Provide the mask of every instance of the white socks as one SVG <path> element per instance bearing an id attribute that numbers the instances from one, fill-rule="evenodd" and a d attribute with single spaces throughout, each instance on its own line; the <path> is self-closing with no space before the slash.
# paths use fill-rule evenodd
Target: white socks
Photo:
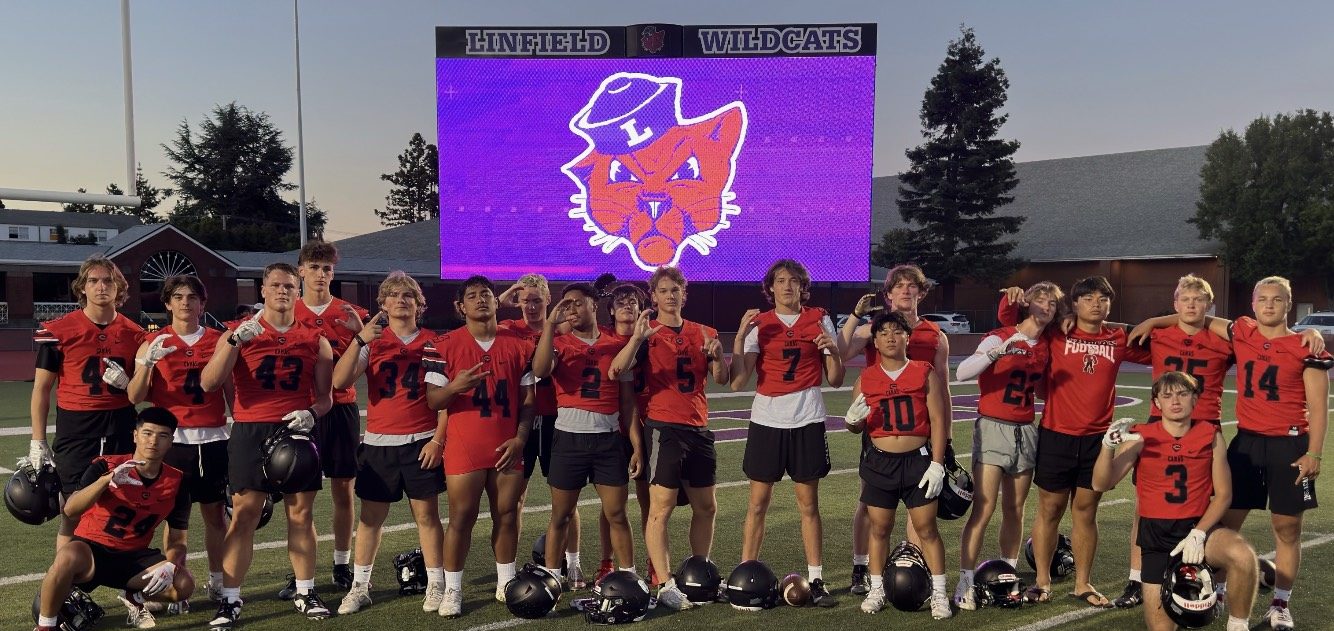
<path id="1" fill-rule="evenodd" d="M 428 584 L 441 584 L 445 583 L 445 573 L 442 567 L 438 568 L 431 568 L 427 567 L 426 571 L 428 579 Z"/>
<path id="2" fill-rule="evenodd" d="M 865 555 L 857 555 L 853 554 L 853 565 L 869 565 L 869 554 Z"/>
<path id="3" fill-rule="evenodd" d="M 370 582 L 373 566 L 373 565 L 354 565 L 354 575 L 353 579 L 356 584 L 368 585 Z"/>
<path id="4" fill-rule="evenodd" d="M 447 589 L 451 587 L 461 590 L 462 588 L 462 580 L 463 572 L 459 571 L 455 572 L 451 571 L 444 571 L 445 584 Z"/>
<path id="5" fill-rule="evenodd" d="M 573 568 L 580 566 L 580 559 L 579 552 L 565 552 L 565 559 L 567 567 Z"/>
<path id="6" fill-rule="evenodd" d="M 313 578 L 304 580 L 298 579 L 295 582 L 297 594 L 303 595 L 308 594 L 314 590 L 315 581 Z"/>
<path id="7" fill-rule="evenodd" d="M 870 584 L 872 590 L 879 589 L 883 589 L 883 576 L 881 575 L 873 574 L 869 576 Z"/>
<path id="8" fill-rule="evenodd" d="M 230 588 L 226 587 L 222 587 L 220 591 L 223 600 L 230 602 L 236 602 L 240 601 L 240 587 Z"/>
<path id="9" fill-rule="evenodd" d="M 1135 582 L 1142 582 L 1142 573 L 1140 569 L 1131 569 L 1129 572 L 1129 576 L 1128 580 Z"/>
<path id="10" fill-rule="evenodd" d="M 347 550 L 335 550 L 333 553 L 333 561 L 335 565 L 347 565 L 350 561 L 351 551 Z"/>
<path id="11" fill-rule="evenodd" d="M 515 565 L 514 561 L 509 563 L 496 563 L 497 584 L 502 586 L 506 584 L 515 577 L 516 573 Z"/>
<path id="12" fill-rule="evenodd" d="M 808 565 L 808 579 L 811 581 L 822 580 L 822 565 Z"/>
<path id="13" fill-rule="evenodd" d="M 944 573 L 939 575 L 935 575 L 931 576 L 933 593 L 944 593 L 946 589 L 946 581 L 947 577 Z"/>
<path id="14" fill-rule="evenodd" d="M 960 569 L 960 580 L 968 583 L 969 584 L 973 584 L 974 580 L 975 570 L 969 569 Z"/>
<path id="15" fill-rule="evenodd" d="M 1002 560 L 1004 560 L 1017 570 L 1019 569 L 1018 560 L 1017 558 L 1006 558 Z"/>

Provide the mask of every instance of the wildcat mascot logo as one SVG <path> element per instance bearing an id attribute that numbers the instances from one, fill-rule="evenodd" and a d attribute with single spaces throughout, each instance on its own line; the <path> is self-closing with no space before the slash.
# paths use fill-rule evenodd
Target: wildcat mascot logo
<path id="1" fill-rule="evenodd" d="M 618 73 L 605 79 L 584 107 L 570 120 L 569 129 L 589 143 L 585 151 L 561 168 L 581 191 L 569 198 L 574 205 L 568 217 L 582 220 L 584 230 L 593 234 L 588 243 L 608 254 L 624 244 L 636 265 L 649 272 L 663 265 L 677 265 L 687 245 L 706 256 L 718 243 L 715 234 L 731 226 L 729 217 L 741 213 L 731 190 L 737 159 L 746 136 L 747 114 L 744 104 L 736 100 L 700 117 L 684 118 L 681 112 L 681 79 L 634 73 Z"/>

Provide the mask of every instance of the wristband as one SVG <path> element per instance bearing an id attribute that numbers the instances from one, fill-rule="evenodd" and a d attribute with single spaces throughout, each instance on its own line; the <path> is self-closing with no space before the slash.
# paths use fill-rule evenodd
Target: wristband
<path id="1" fill-rule="evenodd" d="M 234 333 L 227 338 L 227 342 L 230 346 L 235 347 L 239 346 L 239 341 Z"/>
<path id="2" fill-rule="evenodd" d="M 429 442 L 438 446 L 439 447 L 443 447 L 443 443 L 440 442 L 432 438 Z"/>
<path id="3" fill-rule="evenodd" d="M 360 345 L 364 346 L 368 344 L 369 343 L 364 340 L 358 335 L 356 335 L 355 337 L 354 335 L 354 340 Z"/>

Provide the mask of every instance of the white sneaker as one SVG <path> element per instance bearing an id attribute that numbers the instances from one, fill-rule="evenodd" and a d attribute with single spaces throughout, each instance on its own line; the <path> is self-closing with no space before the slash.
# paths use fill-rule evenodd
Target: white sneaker
<path id="1" fill-rule="evenodd" d="M 345 615 L 359 612 L 361 609 L 372 604 L 372 600 L 369 594 L 369 585 L 357 582 L 354 582 L 349 590 L 342 600 L 337 611 L 339 615 Z"/>
<path id="2" fill-rule="evenodd" d="M 440 616 L 453 618 L 461 615 L 461 611 L 463 599 L 461 590 L 457 587 L 450 587 L 445 590 L 438 612 Z"/>
<path id="3" fill-rule="evenodd" d="M 976 610 L 976 604 L 974 591 L 972 582 L 961 578 L 957 584 L 954 594 L 953 599 L 954 604 L 962 610 L 967 610 L 971 611 Z"/>
<path id="4" fill-rule="evenodd" d="M 145 606 L 131 601 L 119 595 L 118 598 L 126 608 L 127 612 L 127 618 L 126 625 L 138 629 L 147 629 L 156 627 L 156 622 L 154 616 L 149 612 Z"/>
<path id="5" fill-rule="evenodd" d="M 657 595 L 658 603 L 676 611 L 692 608 L 694 605 L 676 585 L 674 577 L 667 581 L 660 589 Z"/>
<path id="6" fill-rule="evenodd" d="M 952 617 L 953 613 L 950 604 L 950 600 L 943 591 L 932 592 L 930 599 L 930 605 L 932 617 L 937 620 L 946 619 Z"/>
<path id="7" fill-rule="evenodd" d="M 1288 607 L 1271 604 L 1265 616 L 1265 618 L 1273 631 L 1291 631 L 1296 627 Z"/>
<path id="8" fill-rule="evenodd" d="M 423 604 L 423 611 L 430 612 L 437 611 L 444 599 L 444 587 L 443 583 L 428 583 Z"/>
<path id="9" fill-rule="evenodd" d="M 873 614 L 878 612 L 885 607 L 886 595 L 883 586 L 878 587 L 871 587 L 861 605 L 861 609 L 864 613 Z"/>

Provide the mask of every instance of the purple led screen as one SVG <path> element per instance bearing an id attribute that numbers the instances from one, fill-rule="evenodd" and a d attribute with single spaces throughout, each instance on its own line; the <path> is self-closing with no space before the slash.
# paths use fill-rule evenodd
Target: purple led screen
<path id="1" fill-rule="evenodd" d="M 624 279 L 643 279 L 659 264 L 678 264 L 691 280 L 758 282 L 774 259 L 793 258 L 803 261 L 816 281 L 865 281 L 868 277 L 875 57 L 842 57 L 634 59 L 437 59 L 441 278 L 454 279 L 480 274 L 507 280 L 532 271 L 560 280 L 589 280 L 606 271 Z"/>

